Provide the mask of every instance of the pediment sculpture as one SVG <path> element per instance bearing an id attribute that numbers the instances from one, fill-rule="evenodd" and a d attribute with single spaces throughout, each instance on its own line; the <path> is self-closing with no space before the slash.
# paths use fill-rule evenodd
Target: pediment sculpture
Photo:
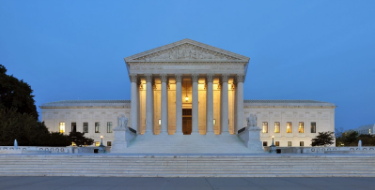
<path id="1" fill-rule="evenodd" d="M 211 50 L 201 47 L 187 43 L 163 50 L 140 57 L 135 59 L 136 60 L 143 60 L 147 61 L 154 60 L 191 60 L 189 59 L 198 60 L 240 60 L 240 59 L 227 55 L 223 53 Z"/>

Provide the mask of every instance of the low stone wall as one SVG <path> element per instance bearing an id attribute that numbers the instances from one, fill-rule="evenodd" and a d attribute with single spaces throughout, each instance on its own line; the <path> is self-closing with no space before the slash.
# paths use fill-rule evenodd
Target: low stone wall
<path id="1" fill-rule="evenodd" d="M 365 147 L 276 147 L 279 151 L 279 153 L 294 153 L 313 154 L 333 154 L 337 153 L 342 154 L 350 153 L 359 154 L 361 153 L 368 154 L 366 153 L 375 154 L 375 147 L 373 146 L 367 146 Z M 264 151 L 266 152 L 270 151 L 270 147 L 264 147 Z"/>
<path id="2" fill-rule="evenodd" d="M 18 146 L 15 150 L 14 146 L 0 146 L 0 153 L 6 154 L 10 154 L 15 153 L 13 154 L 22 153 L 69 153 L 67 154 L 73 153 L 73 147 L 48 147 L 30 146 Z"/>

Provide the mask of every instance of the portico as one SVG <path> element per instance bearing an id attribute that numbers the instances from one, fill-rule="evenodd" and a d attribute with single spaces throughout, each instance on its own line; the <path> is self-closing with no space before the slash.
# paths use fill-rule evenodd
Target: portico
<path id="1" fill-rule="evenodd" d="M 185 39 L 174 43 L 125 58 L 126 63 L 131 81 L 131 127 L 137 129 L 140 135 L 149 133 L 157 135 L 159 134 L 180 135 L 184 134 L 199 135 L 214 134 L 218 135 L 223 133 L 236 134 L 236 131 L 244 126 L 243 101 L 243 83 L 245 78 L 246 70 L 249 58 L 230 52 L 200 43 L 189 39 Z"/>

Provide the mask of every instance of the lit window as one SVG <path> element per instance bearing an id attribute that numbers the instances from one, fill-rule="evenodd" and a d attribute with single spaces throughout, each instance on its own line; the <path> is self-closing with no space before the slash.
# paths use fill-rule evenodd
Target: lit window
<path id="1" fill-rule="evenodd" d="M 96 141 L 95 144 L 95 146 L 98 146 L 96 147 L 100 146 L 100 142 L 98 141 Z"/>
<path id="2" fill-rule="evenodd" d="M 275 141 L 275 146 L 280 146 L 280 142 L 279 141 Z"/>
<path id="3" fill-rule="evenodd" d="M 369 134 L 371 134 L 371 129 L 369 129 Z"/>
<path id="4" fill-rule="evenodd" d="M 304 145 L 304 141 L 300 141 L 300 146 L 303 147 Z"/>
<path id="5" fill-rule="evenodd" d="M 71 132 L 76 132 L 76 122 L 72 122 L 71 125 Z"/>
<path id="6" fill-rule="evenodd" d="M 112 133 L 112 122 L 107 122 L 107 133 Z"/>
<path id="7" fill-rule="evenodd" d="M 95 133 L 100 133 L 99 129 L 100 127 L 100 123 L 99 122 L 95 122 Z"/>
<path id="8" fill-rule="evenodd" d="M 311 122 L 311 133 L 316 133 L 316 122 Z"/>
<path id="9" fill-rule="evenodd" d="M 60 122 L 59 125 L 59 132 L 61 133 L 65 133 L 65 122 Z"/>
<path id="10" fill-rule="evenodd" d="M 72 146 L 76 146 L 76 143 L 74 142 L 72 142 Z"/>
<path id="11" fill-rule="evenodd" d="M 267 146 L 268 142 L 267 144 L 267 141 L 263 141 L 263 146 Z"/>
<path id="12" fill-rule="evenodd" d="M 83 133 L 88 133 L 89 129 L 88 131 L 88 122 L 84 122 L 83 125 Z"/>
<path id="13" fill-rule="evenodd" d="M 280 122 L 275 122 L 274 126 L 275 128 L 274 132 L 276 133 L 280 133 Z"/>
<path id="14" fill-rule="evenodd" d="M 112 146 L 112 145 L 111 141 L 107 141 L 107 146 Z"/>
<path id="15" fill-rule="evenodd" d="M 304 122 L 299 122 L 299 130 L 298 128 L 299 133 L 304 133 Z"/>
<path id="16" fill-rule="evenodd" d="M 292 133 L 292 122 L 287 122 L 287 131 L 286 129 L 287 133 Z"/>
<path id="17" fill-rule="evenodd" d="M 268 133 L 268 122 L 263 122 L 262 125 L 263 126 L 262 129 L 262 133 Z"/>
<path id="18" fill-rule="evenodd" d="M 288 147 L 291 147 L 292 145 L 292 141 L 288 141 Z"/>

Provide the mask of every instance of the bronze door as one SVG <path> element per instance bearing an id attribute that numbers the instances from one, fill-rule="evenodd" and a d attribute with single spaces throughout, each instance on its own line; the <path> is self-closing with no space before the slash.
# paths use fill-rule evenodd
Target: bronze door
<path id="1" fill-rule="evenodd" d="M 190 135 L 192 131 L 192 118 L 190 117 L 183 117 L 183 134 L 186 135 Z"/>

